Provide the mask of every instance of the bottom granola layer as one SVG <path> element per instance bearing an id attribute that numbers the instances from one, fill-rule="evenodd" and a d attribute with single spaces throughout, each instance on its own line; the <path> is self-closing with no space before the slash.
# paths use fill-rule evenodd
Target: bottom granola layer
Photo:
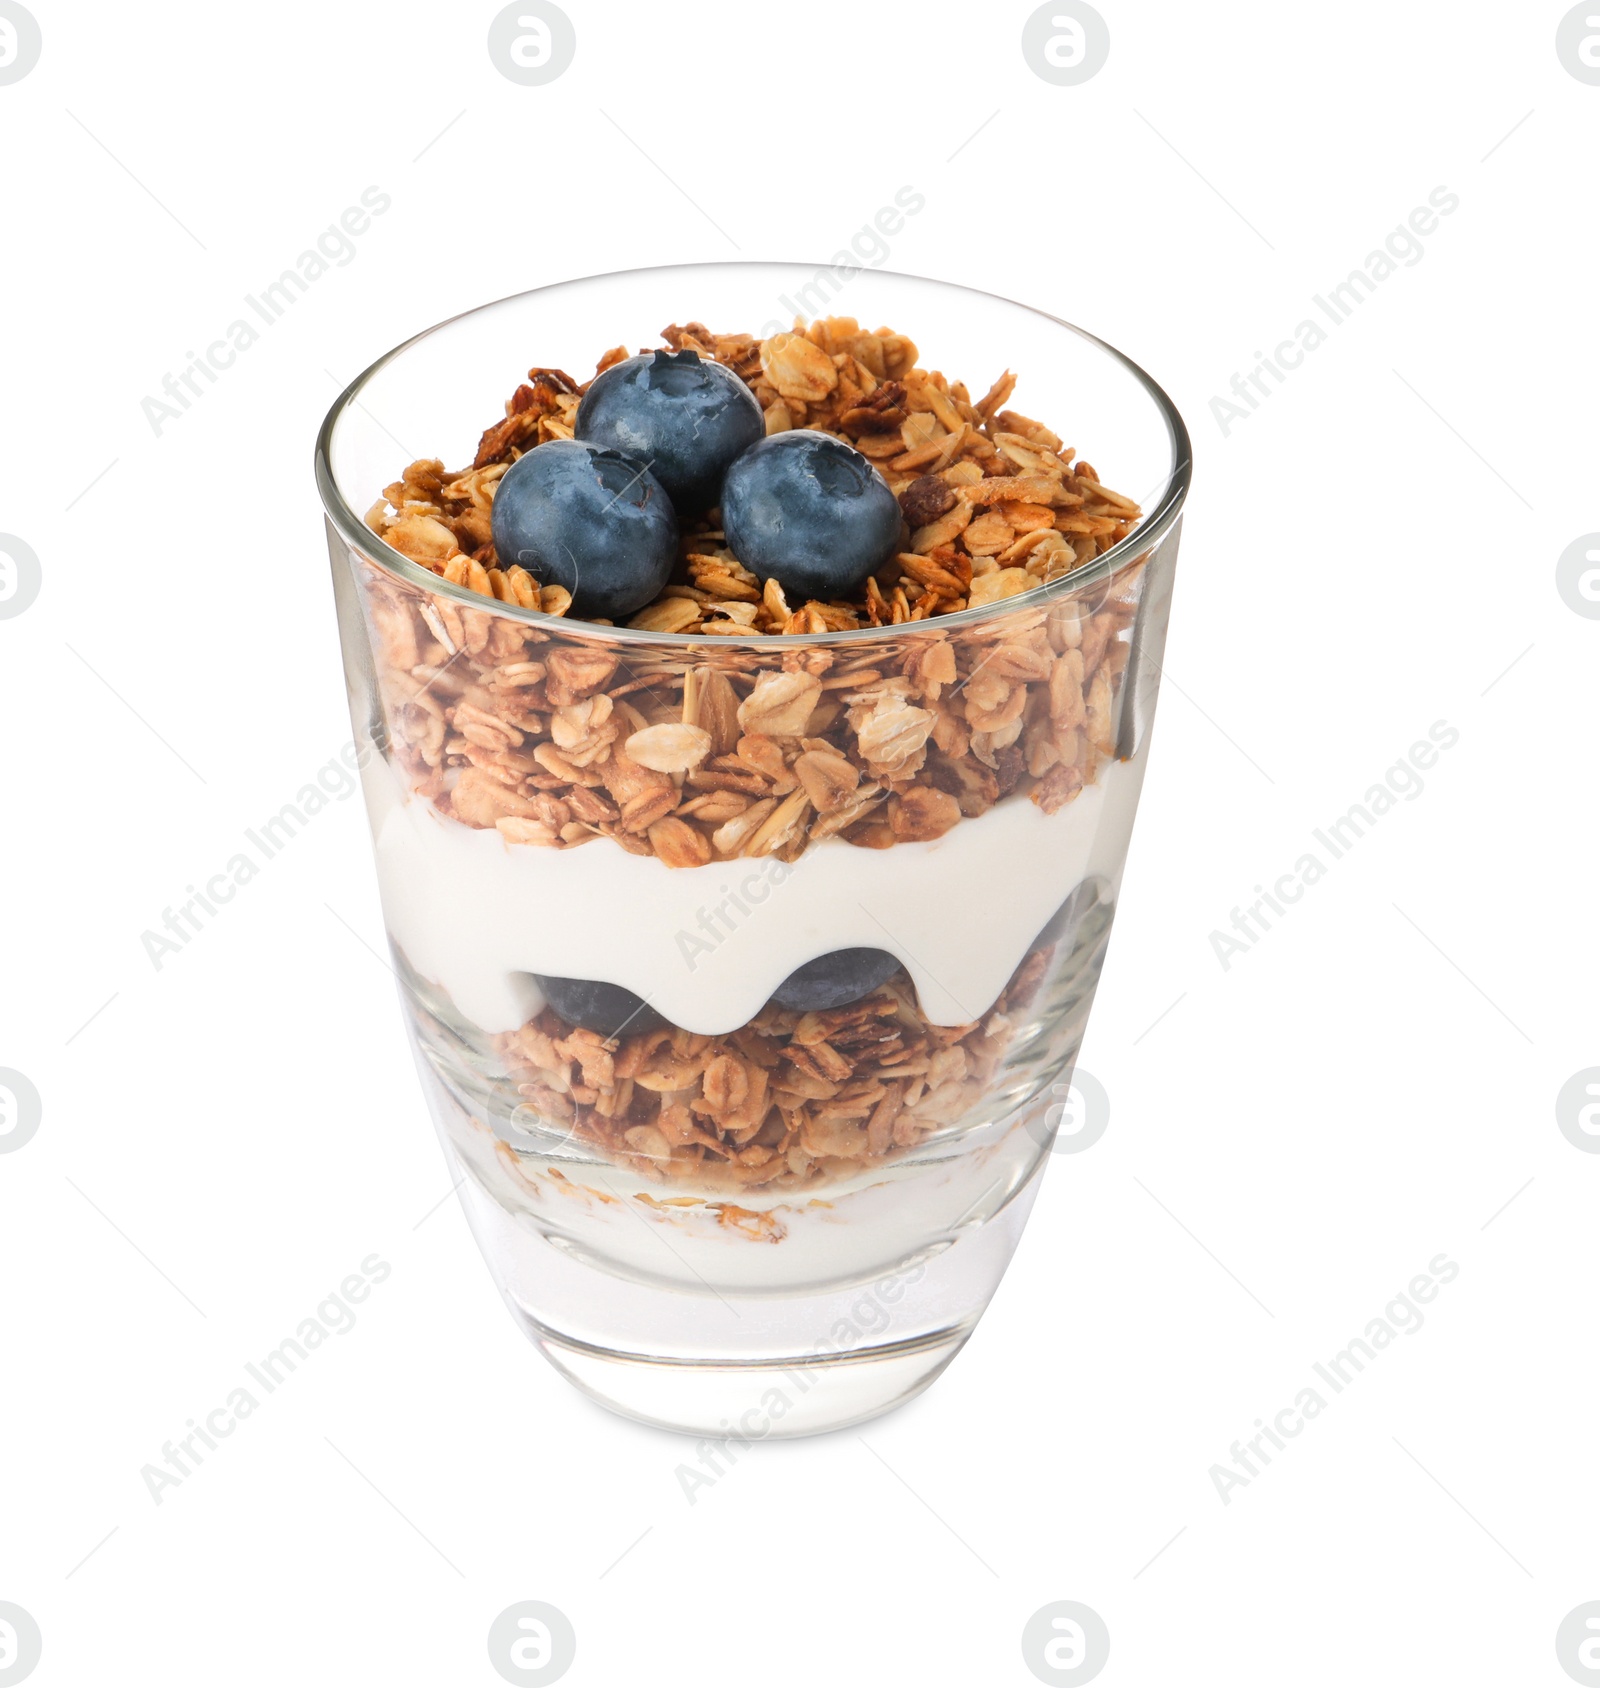
<path id="1" fill-rule="evenodd" d="M 979 1019 L 964 1026 L 935 1026 L 920 1013 L 910 981 L 902 970 L 864 999 L 834 1010 L 800 1014 L 772 1004 L 732 1033 L 709 1037 L 670 1027 L 612 1040 L 563 1020 L 548 1006 L 517 1030 L 492 1039 L 531 1115 L 643 1176 L 657 1180 L 793 1188 L 860 1173 L 954 1125 L 981 1102 L 1012 1036 L 1014 1024 L 1050 970 L 1054 945 L 1031 950 L 991 1008 Z"/>

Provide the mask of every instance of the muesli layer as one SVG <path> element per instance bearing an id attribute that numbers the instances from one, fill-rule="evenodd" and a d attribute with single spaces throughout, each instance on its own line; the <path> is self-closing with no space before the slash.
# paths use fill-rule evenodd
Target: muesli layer
<path id="1" fill-rule="evenodd" d="M 868 848 L 933 839 L 1015 793 L 1053 813 L 1091 782 L 1115 746 L 1115 704 L 1143 558 L 1079 596 L 1047 606 L 1024 595 L 1097 557 L 1129 532 L 1138 514 L 1045 426 L 1002 407 L 1015 381 L 1009 371 L 975 404 L 962 385 L 916 367 L 916 347 L 902 336 L 836 317 L 764 342 L 689 325 L 665 330 L 667 344 L 713 357 L 750 385 L 772 433 L 801 427 L 835 433 L 874 460 L 905 511 L 904 546 L 854 603 L 786 605 L 773 579 L 763 586 L 720 543 L 716 510 L 684 535 L 681 574 L 631 625 L 666 634 L 729 635 L 686 646 L 606 639 L 603 623 L 573 621 L 573 636 L 494 611 L 496 600 L 562 617 L 571 603 L 564 589 L 496 565 L 489 521 L 497 479 L 526 450 L 569 437 L 583 387 L 559 371 L 535 369 L 483 440 L 473 469 L 449 475 L 437 460 L 413 464 L 367 517 L 375 532 L 432 573 L 489 599 L 483 612 L 413 585 L 371 563 L 361 569 L 393 753 L 418 792 L 467 827 L 498 829 L 509 842 L 564 849 L 601 837 L 677 868 L 742 857 L 794 858 L 812 841 L 837 836 Z M 885 637 L 844 647 L 748 648 L 735 638 L 876 627 Z M 939 617 L 978 604 L 995 610 L 981 627 L 940 632 Z M 620 346 L 599 361 L 602 372 L 626 355 Z"/>
<path id="2" fill-rule="evenodd" d="M 835 836 L 872 849 L 934 838 L 1019 792 L 1053 814 L 1093 780 L 1115 748 L 1118 684 L 1127 664 L 1142 559 L 1086 597 L 998 612 L 992 622 L 947 634 L 917 625 L 847 648 L 641 647 L 608 642 L 600 629 L 570 641 L 553 631 L 428 593 L 368 563 L 361 566 L 391 752 L 415 792 L 467 827 L 496 829 L 511 843 L 568 849 L 600 837 L 678 868 L 743 857 L 796 858 L 811 842 Z"/>
<path id="3" fill-rule="evenodd" d="M 982 1100 L 1013 1033 L 1013 1025 L 1050 971 L 1055 945 L 1031 950 L 1001 995 L 980 1020 L 958 1028 L 933 1025 L 920 1014 L 910 981 L 902 971 L 862 1000 L 834 1010 L 801 1014 L 771 1004 L 744 1027 L 717 1038 L 669 1028 L 608 1040 L 545 1009 L 518 1030 L 492 1040 L 526 1104 L 543 1129 L 559 1129 L 643 1176 L 665 1182 L 788 1189 L 817 1185 L 879 1165 L 957 1123 Z"/>
<path id="4" fill-rule="evenodd" d="M 888 328 L 866 333 L 853 318 L 835 316 L 759 341 L 747 334 L 714 334 L 697 321 L 663 330 L 666 345 L 714 360 L 746 382 L 762 409 L 767 436 L 802 428 L 833 435 L 870 459 L 899 501 L 904 519 L 900 547 L 854 599 L 789 605 L 776 580 L 761 581 L 728 548 L 716 508 L 682 531 L 680 569 L 658 598 L 627 623 L 654 632 L 733 636 L 816 633 L 915 621 L 996 602 L 1056 579 L 1099 556 L 1128 534 L 1141 513 L 1136 502 L 1102 484 L 1096 471 L 1045 424 L 1003 407 L 1018 379 L 1009 369 L 975 402 L 964 383 L 918 367 L 916 344 Z M 549 441 L 572 439 L 579 403 L 594 379 L 630 356 L 620 345 L 601 356 L 592 381 L 580 384 L 562 370 L 536 366 L 507 402 L 505 418 L 485 431 L 470 470 L 447 471 L 437 458 L 414 461 L 369 512 L 367 522 L 389 545 L 452 583 L 527 608 L 564 616 L 572 601 L 562 586 L 540 586 L 520 567 L 501 568 L 489 518 L 498 481 L 521 454 Z"/>

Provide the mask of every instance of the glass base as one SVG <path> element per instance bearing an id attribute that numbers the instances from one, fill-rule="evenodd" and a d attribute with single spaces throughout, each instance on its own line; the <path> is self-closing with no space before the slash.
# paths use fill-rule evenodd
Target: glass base
<path id="1" fill-rule="evenodd" d="M 709 1362 L 677 1362 L 577 1345 L 522 1315 L 519 1320 L 542 1353 L 568 1381 L 611 1411 L 656 1427 L 689 1434 L 750 1441 L 818 1434 L 865 1422 L 912 1399 L 935 1380 L 963 1345 L 972 1325 L 906 1342 L 882 1345 L 823 1361 L 812 1354 L 784 1362 L 721 1365 Z"/>
<path id="2" fill-rule="evenodd" d="M 917 1395 L 953 1360 L 999 1285 L 1036 1196 L 1049 1139 L 1042 1102 L 995 1123 L 944 1159 L 883 1170 L 826 1199 L 760 1207 L 672 1206 L 614 1166 L 541 1165 L 512 1151 L 470 1115 L 421 1058 L 422 1078 L 469 1224 L 514 1319 L 557 1370 L 590 1397 L 624 1416 L 678 1432 L 748 1441 L 822 1433 L 865 1421 Z"/>

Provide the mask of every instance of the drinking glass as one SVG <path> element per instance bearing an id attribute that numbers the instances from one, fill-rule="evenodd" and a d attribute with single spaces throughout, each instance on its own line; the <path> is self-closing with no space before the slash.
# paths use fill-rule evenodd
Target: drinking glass
<path id="1" fill-rule="evenodd" d="M 515 1320 L 562 1374 L 610 1408 L 657 1425 L 743 1440 L 817 1432 L 868 1419 L 925 1388 L 958 1352 L 999 1284 L 1038 1190 L 1105 955 L 1147 754 L 1190 462 L 1186 429 L 1164 392 L 1125 356 L 1057 317 L 970 289 L 868 269 L 720 262 L 634 271 L 545 287 L 467 312 L 391 350 L 340 395 L 316 451 L 353 723 L 401 1003 L 426 1098 L 474 1234 Z M 887 325 L 916 339 L 923 367 L 984 380 L 1011 368 L 1027 411 L 1090 452 L 1103 480 L 1136 498 L 1142 515 L 1109 550 L 1082 543 L 1033 590 L 926 620 L 783 636 L 705 636 L 590 623 L 459 585 L 388 545 L 363 520 L 414 448 L 465 464 L 527 362 L 586 371 L 605 347 L 649 345 L 668 321 L 785 331 L 800 307 Z M 831 1008 L 785 1006 L 785 982 L 799 969 L 841 952 L 856 995 Z M 616 1005 L 614 1025 L 563 1018 L 563 980 Z M 752 739 L 787 748 L 788 766 L 741 763 Z M 665 744 L 667 767 L 642 765 L 625 750 Z M 839 744 L 856 752 L 839 790 Z"/>

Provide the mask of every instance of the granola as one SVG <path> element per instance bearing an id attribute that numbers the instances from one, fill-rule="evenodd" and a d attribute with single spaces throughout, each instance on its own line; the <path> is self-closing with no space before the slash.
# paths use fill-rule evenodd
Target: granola
<path id="1" fill-rule="evenodd" d="M 1052 814 L 1092 783 L 1115 747 L 1117 697 L 1138 602 L 1143 556 L 1078 595 L 1052 602 L 1022 595 L 1091 561 L 1128 533 L 1140 514 L 1043 425 L 1003 408 L 1016 379 L 1007 372 L 975 403 L 964 386 L 917 367 L 917 348 L 903 336 L 833 317 L 767 341 L 673 325 L 664 340 L 715 359 L 750 384 L 772 431 L 801 427 L 833 431 L 875 461 L 902 503 L 905 546 L 852 603 L 787 605 L 775 581 L 759 582 L 721 543 L 716 511 L 684 532 L 680 574 L 629 625 L 646 633 L 724 635 L 692 645 L 606 637 L 606 624 L 568 618 L 569 594 L 496 562 L 489 520 L 497 481 L 519 454 L 570 434 L 583 387 L 561 370 L 534 369 L 482 440 L 472 468 L 451 474 L 435 459 L 413 463 L 366 517 L 373 531 L 431 573 L 486 600 L 482 611 L 417 586 L 367 560 L 359 564 L 391 754 L 415 793 L 455 820 L 519 843 L 563 850 L 600 838 L 678 868 L 764 855 L 788 861 L 828 837 L 871 849 L 932 840 L 1017 793 Z M 869 634 L 840 645 L 751 646 L 752 637 L 849 631 Z M 940 629 L 944 615 L 984 604 L 995 610 L 979 625 Z M 566 619 L 573 633 L 499 612 L 503 603 Z M 601 358 L 598 374 L 629 355 L 620 345 Z"/>
<path id="2" fill-rule="evenodd" d="M 1115 754 L 1117 696 L 1128 659 L 1142 560 L 1136 560 L 1092 596 L 1028 605 L 948 634 L 917 625 L 843 648 L 605 646 L 599 631 L 570 645 L 547 629 L 426 593 L 370 564 L 361 565 L 390 753 L 414 793 L 467 827 L 498 830 L 509 842 L 568 849 L 601 837 L 675 867 L 765 855 L 792 861 L 809 846 L 833 836 L 870 849 L 933 839 L 1017 793 L 1052 814 L 1094 782 L 1105 759 Z"/>
<path id="3" fill-rule="evenodd" d="M 1064 576 L 1124 539 L 1140 516 L 1138 504 L 1107 487 L 1048 426 L 1003 407 L 1017 380 L 1008 370 L 975 402 L 964 384 L 918 367 L 915 343 L 885 328 L 866 333 L 853 318 L 833 316 L 759 342 L 747 334 L 714 334 L 697 321 L 663 330 L 666 345 L 713 359 L 745 381 L 761 406 L 768 435 L 802 428 L 832 434 L 871 460 L 899 500 L 904 521 L 901 548 L 852 601 L 789 603 L 775 581 L 762 582 L 728 549 L 716 509 L 685 528 L 677 576 L 627 625 L 648 631 L 741 637 L 829 632 L 918 621 L 1002 600 Z M 461 587 L 552 615 L 566 614 L 571 600 L 562 587 L 540 587 L 521 567 L 500 568 L 489 521 L 496 485 L 511 463 L 536 445 L 573 437 L 578 404 L 588 388 L 561 370 L 535 367 L 507 402 L 505 418 L 485 431 L 470 469 L 448 472 L 437 458 L 414 461 L 367 514 L 372 530 L 413 561 Z M 621 345 L 600 358 L 595 377 L 629 356 Z"/>
<path id="4" fill-rule="evenodd" d="M 802 1188 L 877 1166 L 957 1123 L 983 1099 L 1020 1014 L 1050 970 L 1053 949 L 1030 950 L 999 999 L 978 1022 L 941 1028 L 922 1017 L 910 981 L 902 971 L 862 1000 L 831 1011 L 801 1014 L 772 1005 L 740 1029 L 716 1038 L 671 1028 L 611 1040 L 562 1020 L 548 1007 L 518 1030 L 492 1040 L 525 1104 L 544 1126 L 555 1126 L 644 1177 L 664 1182 L 780 1189 Z"/>

